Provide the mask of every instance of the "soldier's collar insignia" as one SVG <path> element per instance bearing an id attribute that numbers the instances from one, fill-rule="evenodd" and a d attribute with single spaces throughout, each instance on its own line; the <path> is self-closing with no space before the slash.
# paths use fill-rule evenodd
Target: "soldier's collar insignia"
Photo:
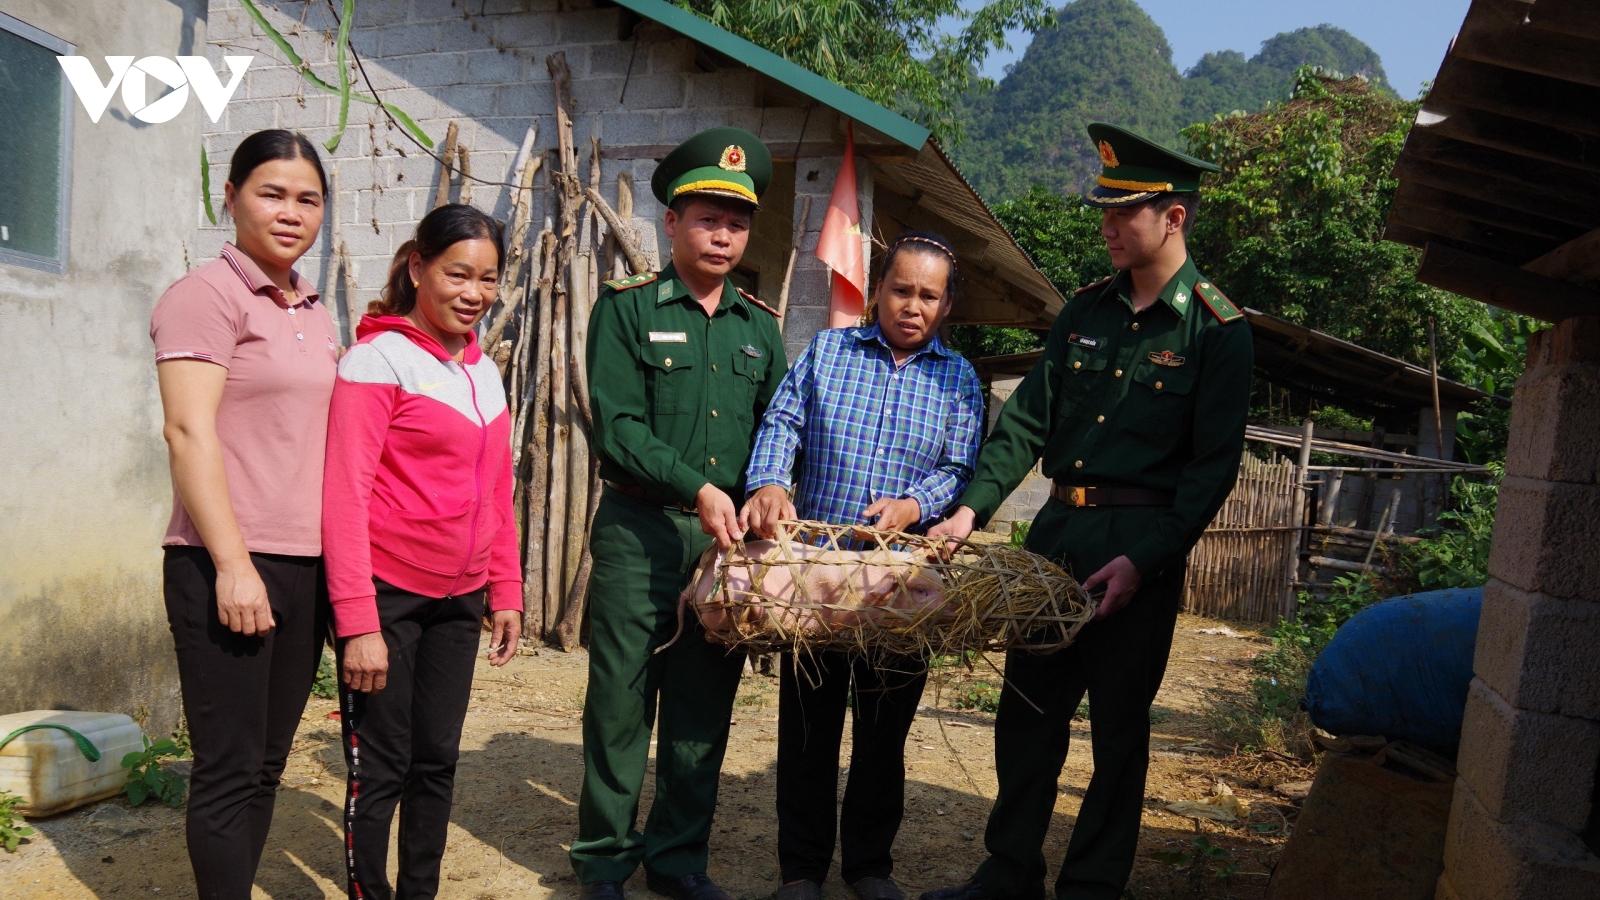
<path id="1" fill-rule="evenodd" d="M 1185 357 L 1175 355 L 1170 349 L 1157 352 L 1149 352 L 1148 359 L 1154 364 L 1166 367 L 1179 367 L 1185 364 Z"/>
<path id="2" fill-rule="evenodd" d="M 746 158 L 743 149 L 737 145 L 729 145 L 722 152 L 718 165 L 722 170 L 737 172 L 746 172 Z"/>
<path id="3" fill-rule="evenodd" d="M 1181 289 L 1174 294 L 1173 304 L 1181 308 L 1186 305 L 1189 298 L 1185 291 Z"/>
<path id="4" fill-rule="evenodd" d="M 1111 144 L 1107 141 L 1101 140 L 1098 145 L 1098 149 L 1101 160 L 1106 168 L 1117 168 L 1120 163 Z"/>

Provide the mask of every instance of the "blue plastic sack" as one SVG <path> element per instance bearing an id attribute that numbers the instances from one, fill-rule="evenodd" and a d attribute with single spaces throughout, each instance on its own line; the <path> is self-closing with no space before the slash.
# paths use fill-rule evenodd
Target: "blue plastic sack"
<path id="1" fill-rule="evenodd" d="M 1304 705 L 1315 725 L 1335 735 L 1381 735 L 1391 740 L 1404 740 L 1452 756 L 1459 743 L 1465 704 L 1473 671 L 1473 659 L 1484 590 L 1480 588 L 1443 590 L 1396 597 L 1370 605 L 1342 626 L 1314 663 L 1308 678 Z"/>

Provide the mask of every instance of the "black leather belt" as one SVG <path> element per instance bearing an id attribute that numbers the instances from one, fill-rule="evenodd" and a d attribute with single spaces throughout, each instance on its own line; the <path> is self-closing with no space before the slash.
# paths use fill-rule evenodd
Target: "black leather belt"
<path id="1" fill-rule="evenodd" d="M 603 483 L 606 488 L 649 504 L 693 515 L 698 515 L 697 507 L 684 505 L 656 494 L 636 485 L 624 485 L 608 481 Z"/>
<path id="2" fill-rule="evenodd" d="M 1134 507 L 1151 506 L 1170 506 L 1175 500 L 1175 492 L 1138 488 L 1112 487 L 1072 486 L 1053 482 L 1051 497 L 1069 506 L 1083 507 L 1128 506 Z"/>

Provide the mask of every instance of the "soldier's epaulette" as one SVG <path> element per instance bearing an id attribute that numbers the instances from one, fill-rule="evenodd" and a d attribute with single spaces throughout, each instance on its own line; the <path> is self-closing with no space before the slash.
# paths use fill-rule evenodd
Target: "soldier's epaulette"
<path id="1" fill-rule="evenodd" d="M 1224 324 L 1244 318 L 1244 314 L 1218 289 L 1208 282 L 1201 282 L 1196 284 L 1194 289 L 1217 319 Z"/>
<path id="2" fill-rule="evenodd" d="M 754 295 L 742 289 L 736 289 L 739 294 L 748 302 L 766 311 L 775 317 L 781 319 L 782 315 L 779 311 L 762 301 Z"/>
<path id="3" fill-rule="evenodd" d="M 1108 276 L 1098 281 L 1080 288 L 1074 292 L 1074 296 L 1080 295 L 1087 292 L 1104 286 L 1108 284 L 1113 280 L 1115 276 Z"/>
<path id="4" fill-rule="evenodd" d="M 627 278 L 604 281 L 604 286 L 617 291 L 627 290 L 649 284 L 657 279 L 657 273 L 647 272 Z"/>

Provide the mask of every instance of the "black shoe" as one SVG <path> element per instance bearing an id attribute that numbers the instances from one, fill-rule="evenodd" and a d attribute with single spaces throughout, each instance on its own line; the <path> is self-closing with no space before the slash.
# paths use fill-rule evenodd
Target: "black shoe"
<path id="1" fill-rule="evenodd" d="M 581 889 L 581 897 L 585 900 L 624 900 L 623 882 L 617 881 L 598 881 L 584 884 Z"/>
<path id="2" fill-rule="evenodd" d="M 1031 885 L 1023 890 L 1012 894 L 1002 894 L 993 891 L 974 878 L 969 880 L 958 886 L 927 891 L 920 895 L 919 900 L 1043 900 L 1044 890 L 1042 882 Z"/>
<path id="3" fill-rule="evenodd" d="M 651 892 L 677 900 L 732 900 L 731 896 L 718 886 L 704 873 L 697 873 L 675 878 L 671 878 L 647 872 L 646 885 Z"/>
<path id="4" fill-rule="evenodd" d="M 905 900 L 904 894 L 894 880 L 888 877 L 874 877 L 870 876 L 861 878 L 849 884 L 850 889 L 858 900 Z"/>
<path id="5" fill-rule="evenodd" d="M 781 886 L 773 895 L 773 900 L 821 900 L 821 887 L 820 883 L 808 879 L 804 879 Z"/>

